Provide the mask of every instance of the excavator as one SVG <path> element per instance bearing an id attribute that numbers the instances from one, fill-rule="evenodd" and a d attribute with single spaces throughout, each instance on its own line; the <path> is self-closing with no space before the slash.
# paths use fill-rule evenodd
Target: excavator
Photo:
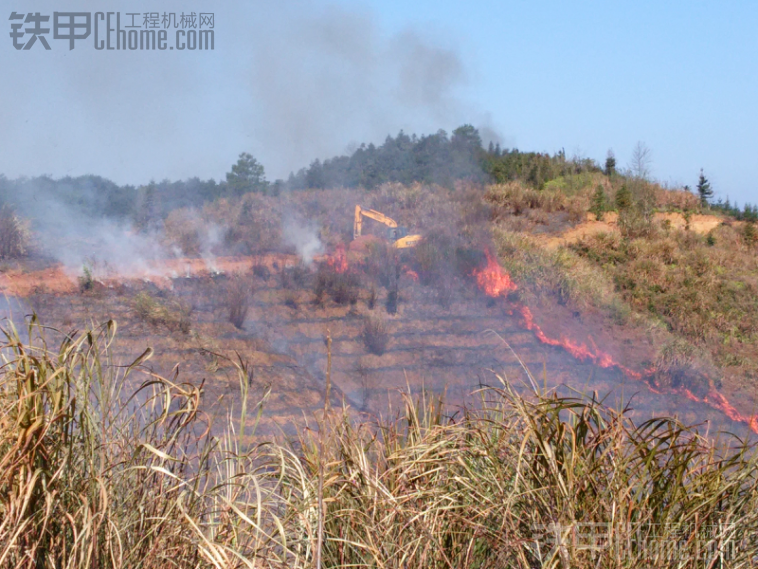
<path id="1" fill-rule="evenodd" d="M 363 209 L 360 205 L 356 205 L 354 221 L 354 240 L 362 235 L 363 216 L 378 221 L 388 227 L 387 239 L 391 241 L 396 249 L 402 249 L 414 247 L 421 241 L 422 235 L 408 235 L 408 229 L 398 225 L 396 221 L 375 210 L 369 209 Z"/>

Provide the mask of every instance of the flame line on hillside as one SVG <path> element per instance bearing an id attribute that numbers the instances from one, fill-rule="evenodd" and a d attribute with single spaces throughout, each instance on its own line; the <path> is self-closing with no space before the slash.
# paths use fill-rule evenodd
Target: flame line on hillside
<path id="1" fill-rule="evenodd" d="M 527 306 L 513 304 L 508 313 L 512 315 L 517 310 L 521 317 L 524 328 L 532 332 L 538 340 L 544 344 L 562 349 L 576 359 L 583 361 L 589 361 L 601 368 L 616 368 L 633 380 L 640 381 L 650 378 L 652 370 L 646 370 L 645 374 L 633 370 L 619 363 L 609 354 L 598 349 L 591 337 L 592 349 L 584 343 L 579 343 L 565 336 L 558 339 L 547 336 L 539 325 L 535 323 L 531 310 Z M 472 272 L 480 289 L 490 298 L 505 298 L 509 292 L 517 290 L 517 286 L 511 279 L 509 275 L 489 251 L 485 251 L 488 265 L 482 269 L 477 269 Z M 746 424 L 754 433 L 758 434 L 758 415 L 747 416 L 740 413 L 723 395 L 712 388 L 703 398 L 699 397 L 686 388 L 670 390 L 671 393 L 678 393 L 693 401 L 706 405 L 725 414 L 730 420 Z M 656 394 L 665 393 L 653 387 L 648 381 L 643 381 L 648 390 Z"/>

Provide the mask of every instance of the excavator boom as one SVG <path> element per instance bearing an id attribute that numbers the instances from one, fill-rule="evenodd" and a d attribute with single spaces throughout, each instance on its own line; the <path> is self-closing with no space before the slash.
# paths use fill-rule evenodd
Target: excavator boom
<path id="1" fill-rule="evenodd" d="M 394 220 L 377 211 L 369 209 L 363 209 L 360 205 L 356 205 L 355 211 L 354 228 L 354 239 L 362 235 L 362 219 L 364 216 L 375 220 L 391 228 L 396 228 L 397 224 Z"/>
<path id="2" fill-rule="evenodd" d="M 397 222 L 391 218 L 375 210 L 367 209 L 363 209 L 360 205 L 356 205 L 354 221 L 354 240 L 362 235 L 362 225 L 364 216 L 377 221 L 385 225 L 390 228 L 390 238 L 393 239 L 393 246 L 399 249 L 413 247 L 417 245 L 422 238 L 420 235 L 407 235 L 407 228 L 399 228 Z M 391 231 L 396 228 L 398 231 Z"/>

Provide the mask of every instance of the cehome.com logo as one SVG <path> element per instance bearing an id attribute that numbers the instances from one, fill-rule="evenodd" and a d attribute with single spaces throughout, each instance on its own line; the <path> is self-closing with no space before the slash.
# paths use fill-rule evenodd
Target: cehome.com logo
<path id="1" fill-rule="evenodd" d="M 77 43 L 92 38 L 95 50 L 190 50 L 215 50 L 215 13 L 162 13 L 157 12 L 133 13 L 107 12 L 54 12 L 52 16 L 39 13 L 18 13 L 14 11 L 10 16 L 11 30 L 10 34 L 15 50 L 30 50 L 37 44 L 39 49 L 51 50 L 49 39 L 67 41 L 69 50 L 73 50 Z"/>

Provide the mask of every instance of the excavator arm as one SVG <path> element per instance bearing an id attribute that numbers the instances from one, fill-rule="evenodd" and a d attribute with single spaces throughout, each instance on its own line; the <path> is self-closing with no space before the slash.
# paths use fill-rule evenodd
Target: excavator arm
<path id="1" fill-rule="evenodd" d="M 391 228 L 396 228 L 398 225 L 394 220 L 375 210 L 367 209 L 363 209 L 360 205 L 356 205 L 354 223 L 354 239 L 362 235 L 362 222 L 364 216 L 375 220 Z"/>
<path id="2" fill-rule="evenodd" d="M 398 249 L 402 249 L 414 247 L 421 241 L 422 235 L 407 235 L 407 229 L 404 227 L 399 228 L 396 221 L 375 210 L 367 209 L 363 209 L 360 205 L 356 205 L 354 221 L 354 240 L 362 235 L 362 225 L 364 216 L 377 221 L 392 229 L 397 229 L 397 231 L 390 231 L 390 238 L 393 242 L 393 246 Z"/>

